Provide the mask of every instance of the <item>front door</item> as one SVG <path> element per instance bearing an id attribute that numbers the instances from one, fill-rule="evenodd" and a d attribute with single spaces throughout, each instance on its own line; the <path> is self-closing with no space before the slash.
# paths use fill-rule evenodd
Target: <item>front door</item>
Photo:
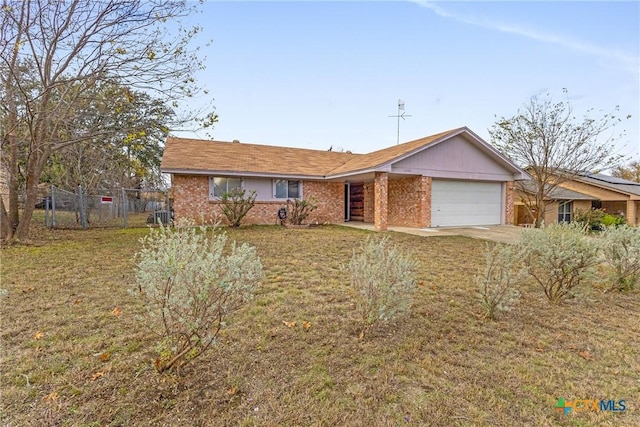
<path id="1" fill-rule="evenodd" d="M 354 221 L 364 221 L 364 185 L 361 183 L 350 183 L 352 184 L 347 184 L 349 188 L 348 191 L 348 200 L 345 200 L 345 205 L 348 205 L 349 209 L 349 220 Z"/>
<path id="2" fill-rule="evenodd" d="M 345 183 L 344 190 L 344 221 L 347 222 L 350 220 L 350 183 Z"/>

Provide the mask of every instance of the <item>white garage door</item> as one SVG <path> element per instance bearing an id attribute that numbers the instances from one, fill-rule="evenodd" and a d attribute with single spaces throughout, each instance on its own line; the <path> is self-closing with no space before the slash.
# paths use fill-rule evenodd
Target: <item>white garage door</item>
<path id="1" fill-rule="evenodd" d="M 454 226 L 487 225 L 501 224 L 502 202 L 502 184 L 493 182 L 458 181 L 442 180 L 432 180 L 432 218 L 431 227 Z"/>

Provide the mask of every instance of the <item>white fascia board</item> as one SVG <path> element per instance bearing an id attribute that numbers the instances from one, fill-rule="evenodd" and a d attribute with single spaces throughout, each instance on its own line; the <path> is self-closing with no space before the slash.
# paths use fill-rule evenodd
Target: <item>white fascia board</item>
<path id="1" fill-rule="evenodd" d="M 385 172 L 390 173 L 394 171 L 392 171 L 391 162 L 389 162 L 382 165 L 371 168 L 362 169 L 353 171 L 346 172 L 338 174 L 330 174 L 325 177 L 327 179 L 334 179 L 350 177 L 358 175 L 365 174 L 380 172 Z"/>
<path id="2" fill-rule="evenodd" d="M 175 169 L 161 169 L 161 173 L 165 173 L 181 175 L 204 175 L 209 176 L 242 177 L 269 178 L 282 179 L 313 180 L 324 180 L 325 176 L 307 175 L 284 174 L 268 173 L 261 173 L 245 172 L 213 170 L 209 171 L 203 170 Z"/>

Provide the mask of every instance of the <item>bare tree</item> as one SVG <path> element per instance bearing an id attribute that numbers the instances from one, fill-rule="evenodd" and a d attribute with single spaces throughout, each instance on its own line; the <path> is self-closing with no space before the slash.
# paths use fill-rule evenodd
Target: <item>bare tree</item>
<path id="1" fill-rule="evenodd" d="M 86 121 L 82 132 L 73 132 L 73 124 L 87 116 L 87 98 L 101 82 L 116 80 L 122 85 L 146 91 L 178 108 L 178 102 L 198 93 L 193 74 L 203 68 L 196 51 L 188 47 L 201 28 L 197 27 L 184 28 L 180 22 L 193 11 L 193 4 L 183 0 L 103 0 L 99 1 L 3 0 L 1 14 L 0 76 L 2 104 L 2 165 L 8 173 L 9 189 L 8 210 L 0 210 L 0 220 L 11 224 L 5 238 L 26 239 L 37 195 L 36 189 L 43 171 L 52 153 L 77 144 L 106 137 L 115 132 L 108 120 Z M 19 216 L 18 204 L 20 185 L 24 186 L 24 209 Z M 211 112 L 204 119 L 205 125 L 211 125 L 217 118 Z M 110 116 L 118 116 L 118 111 L 109 111 Z"/>
<path id="2" fill-rule="evenodd" d="M 518 114 L 510 118 L 501 117 L 489 130 L 492 142 L 501 151 L 525 169 L 532 178 L 532 182 L 528 185 L 526 181 L 517 183 L 521 194 L 531 194 L 522 200 L 533 218 L 536 227 L 540 227 L 543 221 L 546 204 L 555 188 L 578 175 L 600 169 L 607 169 L 615 165 L 621 160 L 622 156 L 613 152 L 615 143 L 624 133 L 616 134 L 612 130 L 621 119 L 617 117 L 619 109 L 615 108 L 614 113 L 604 114 L 599 120 L 589 117 L 593 110 L 589 110 L 581 120 L 574 116 L 572 107 L 569 101 L 554 102 L 549 94 L 542 98 L 534 96 L 518 110 Z"/>
<path id="3" fill-rule="evenodd" d="M 612 171 L 612 176 L 613 176 L 630 181 L 640 182 L 640 161 L 631 161 L 628 165 L 624 166 L 619 166 L 615 167 Z"/>

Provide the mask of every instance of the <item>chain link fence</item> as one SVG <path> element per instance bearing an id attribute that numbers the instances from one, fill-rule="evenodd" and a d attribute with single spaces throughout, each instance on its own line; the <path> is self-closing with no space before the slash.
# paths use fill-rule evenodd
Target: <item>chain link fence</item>
<path id="1" fill-rule="evenodd" d="M 80 228 L 84 229 L 96 227 L 141 227 L 151 224 L 157 224 L 161 222 L 167 224 L 173 220 L 167 191 L 157 190 L 121 189 L 115 190 L 101 190 L 90 194 L 81 187 L 77 188 L 76 192 L 72 192 L 51 186 L 49 194 L 35 207 L 42 210 L 46 226 L 52 228 Z"/>
<path id="2" fill-rule="evenodd" d="M 173 216 L 167 191 L 157 190 L 153 190 L 121 189 L 121 200 L 123 212 L 123 227 L 138 227 L 150 224 L 168 224 L 172 222 Z"/>

